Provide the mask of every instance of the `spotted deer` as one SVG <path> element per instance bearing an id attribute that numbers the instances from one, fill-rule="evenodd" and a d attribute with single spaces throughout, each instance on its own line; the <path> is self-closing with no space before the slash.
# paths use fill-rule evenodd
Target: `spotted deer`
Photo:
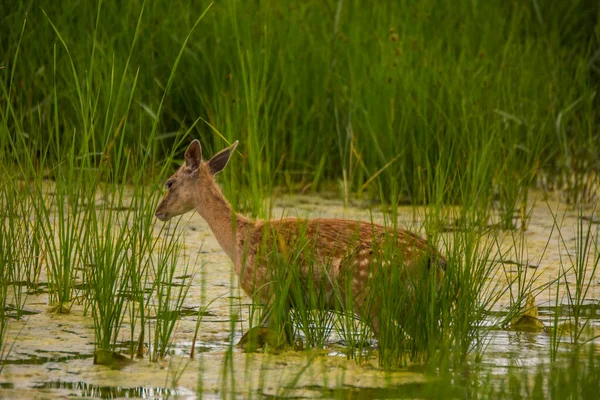
<path id="1" fill-rule="evenodd" d="M 406 230 L 394 229 L 370 222 L 339 219 L 309 219 L 287 218 L 272 220 L 253 220 L 239 213 L 235 213 L 215 181 L 215 175 L 224 169 L 237 145 L 237 141 L 215 155 L 208 161 L 203 160 L 200 142 L 195 139 L 185 152 L 184 163 L 166 182 L 166 194 L 156 209 L 155 216 L 163 222 L 194 209 L 207 222 L 220 245 L 233 262 L 241 287 L 247 295 L 259 301 L 268 302 L 268 288 L 279 275 L 274 274 L 274 254 L 285 261 L 293 253 L 293 262 L 298 269 L 297 283 L 309 282 L 326 294 L 325 308 L 341 310 L 349 305 L 344 296 L 350 296 L 353 312 L 368 321 L 376 334 L 379 328 L 378 304 L 373 301 L 373 275 L 384 270 L 399 272 L 407 281 L 418 272 L 433 270 L 439 282 L 447 262 L 429 242 Z M 397 251 L 393 252 L 388 251 L 390 242 Z"/>

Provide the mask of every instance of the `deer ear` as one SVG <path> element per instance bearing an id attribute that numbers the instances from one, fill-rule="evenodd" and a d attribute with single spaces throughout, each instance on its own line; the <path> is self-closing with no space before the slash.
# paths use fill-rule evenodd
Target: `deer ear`
<path id="1" fill-rule="evenodd" d="M 184 157 L 185 163 L 186 168 L 190 171 L 196 170 L 199 166 L 201 162 L 202 156 L 202 151 L 200 143 L 196 138 L 189 146 L 185 153 Z"/>
<path id="2" fill-rule="evenodd" d="M 210 168 L 212 174 L 215 175 L 226 167 L 231 155 L 237 146 L 239 141 L 235 141 L 231 146 L 221 151 L 215 155 L 208 161 L 208 165 Z"/>

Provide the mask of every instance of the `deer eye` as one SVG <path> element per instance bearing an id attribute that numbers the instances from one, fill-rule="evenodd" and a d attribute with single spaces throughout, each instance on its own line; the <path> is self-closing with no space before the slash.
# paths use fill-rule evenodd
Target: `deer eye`
<path id="1" fill-rule="evenodd" d="M 170 181 L 167 181 L 165 185 L 167 189 L 171 189 L 175 182 L 172 180 L 168 180 Z"/>

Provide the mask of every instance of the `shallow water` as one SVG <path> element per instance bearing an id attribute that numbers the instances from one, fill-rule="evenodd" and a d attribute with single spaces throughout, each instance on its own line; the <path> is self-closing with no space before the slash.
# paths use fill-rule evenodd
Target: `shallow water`
<path id="1" fill-rule="evenodd" d="M 419 397 L 419 389 L 432 380 L 417 369 L 385 372 L 378 368 L 376 357 L 360 365 L 346 358 L 336 341 L 335 332 L 326 349 L 302 352 L 286 351 L 276 354 L 246 354 L 230 346 L 231 339 L 236 343 L 248 325 L 249 299 L 238 287 L 231 263 L 199 216 L 185 216 L 180 228 L 185 233 L 184 258 L 193 265 L 192 281 L 185 305 L 192 315 L 183 316 L 177 324 L 170 353 L 163 361 L 154 363 L 144 359 L 118 370 L 93 364 L 94 340 L 93 321 L 82 305 L 74 304 L 69 315 L 48 313 L 48 296 L 45 292 L 29 294 L 24 308 L 28 313 L 19 320 L 11 319 L 7 334 L 7 346 L 10 350 L 0 376 L 0 398 L 57 398 L 68 397 L 113 398 L 137 398 L 194 397 L 198 387 L 206 398 L 220 398 L 226 394 L 293 397 L 398 398 L 400 391 L 409 397 Z M 506 259 L 527 265 L 528 275 L 536 277 L 536 286 L 552 281 L 562 272 L 561 265 L 567 263 L 567 251 L 575 255 L 578 213 L 555 204 L 538 201 L 532 212 L 521 257 L 513 248 L 514 232 L 506 231 L 500 235 L 498 245 Z M 499 329 L 494 326 L 511 302 L 510 291 L 505 291 L 494 306 L 488 320 L 484 321 L 481 332 L 487 334 L 487 347 L 478 365 L 493 374 L 504 375 L 511 368 L 531 369 L 549 362 L 550 334 L 546 331 L 531 333 Z M 380 211 L 343 206 L 339 201 L 307 196 L 295 196 L 278 199 L 272 212 L 272 216 L 329 217 L 384 221 Z M 540 319 L 547 327 L 551 326 L 557 294 L 555 285 L 551 285 L 536 296 L 536 305 L 540 306 Z M 406 207 L 399 210 L 399 225 L 422 234 L 422 222 L 427 208 Z M 600 276 L 594 276 L 587 296 L 591 305 L 591 336 L 600 329 L 600 317 L 596 306 L 600 297 Z M 504 289 L 517 266 L 509 263 L 498 267 L 490 283 Z M 203 318 L 196 344 L 196 358 L 189 359 L 196 321 L 195 311 L 211 302 Z M 131 338 L 126 323 L 120 334 L 125 345 Z M 563 336 L 559 352 L 568 352 L 568 333 Z M 554 227 L 553 212 L 560 217 L 560 235 Z M 559 303 L 567 304 L 563 287 L 558 293 Z M 238 320 L 233 338 L 231 332 L 233 313 Z M 567 282 L 574 279 L 573 272 L 566 271 Z M 588 209 L 586 218 L 598 218 Z M 159 222 L 155 228 L 155 235 L 161 234 Z M 449 242 L 451 233 L 443 235 Z"/>

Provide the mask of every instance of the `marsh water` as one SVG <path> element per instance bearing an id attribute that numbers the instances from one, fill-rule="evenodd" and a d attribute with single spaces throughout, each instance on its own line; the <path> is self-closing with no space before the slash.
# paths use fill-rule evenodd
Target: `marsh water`
<path id="1" fill-rule="evenodd" d="M 191 282 L 184 309 L 175 329 L 169 354 L 162 361 L 152 362 L 145 358 L 118 369 L 93 364 L 94 350 L 93 320 L 84 306 L 75 302 L 67 315 L 49 312 L 48 295 L 44 290 L 44 272 L 40 276 L 37 290 L 32 291 L 24 284 L 22 290 L 28 292 L 22 319 L 10 319 L 6 339 L 7 354 L 0 377 L 0 398 L 52 398 L 75 397 L 102 398 L 141 398 L 192 397 L 219 398 L 226 396 L 252 397 L 274 396 L 289 397 L 398 398 L 400 387 L 404 396 L 419 398 L 419 389 L 435 380 L 417 366 L 391 371 L 382 371 L 375 356 L 360 363 L 347 359 L 342 344 L 334 330 L 324 349 L 305 351 L 284 350 L 273 353 L 245 353 L 229 344 L 237 342 L 248 326 L 249 298 L 240 290 L 230 261 L 214 238 L 205 222 L 196 213 L 184 216 L 178 227 L 173 224 L 165 231 L 158 222 L 155 227 L 155 235 L 172 235 L 177 228 L 185 234 L 181 271 L 176 280 L 183 284 Z M 492 278 L 490 287 L 503 288 L 519 268 L 526 271 L 528 279 L 535 276 L 536 287 L 551 283 L 560 275 L 568 282 L 576 279 L 573 272 L 562 268 L 576 251 L 577 230 L 582 218 L 595 229 L 597 218 L 592 209 L 581 212 L 551 201 L 543 201 L 538 195 L 531 212 L 528 228 L 523 234 L 523 246 L 515 246 L 521 231 L 502 231 L 498 237 L 497 246 L 505 262 L 499 263 Z M 498 326 L 497 322 L 511 305 L 511 290 L 504 290 L 480 328 L 486 345 L 481 358 L 469 362 L 493 376 L 503 377 L 511 369 L 531 371 L 550 362 L 551 336 L 547 328 L 529 332 Z M 278 197 L 272 212 L 272 216 L 329 217 L 384 221 L 383 213 L 377 209 L 345 206 L 339 201 L 309 196 Z M 559 308 L 569 306 L 565 289 L 556 290 L 556 284 L 551 284 L 536 295 L 535 304 L 539 309 L 539 318 L 546 327 L 552 326 L 558 298 Z M 600 298 L 600 276 L 594 276 L 588 292 L 590 339 L 600 327 L 600 318 L 596 307 Z M 421 234 L 426 208 L 404 207 L 399 209 L 398 224 Z M 203 316 L 195 346 L 195 358 L 189 359 L 199 308 Z M 571 348 L 567 332 L 560 340 L 559 355 Z M 447 388 L 449 397 L 463 397 L 459 386 Z M 120 334 L 125 349 L 131 337 L 125 325 Z"/>

